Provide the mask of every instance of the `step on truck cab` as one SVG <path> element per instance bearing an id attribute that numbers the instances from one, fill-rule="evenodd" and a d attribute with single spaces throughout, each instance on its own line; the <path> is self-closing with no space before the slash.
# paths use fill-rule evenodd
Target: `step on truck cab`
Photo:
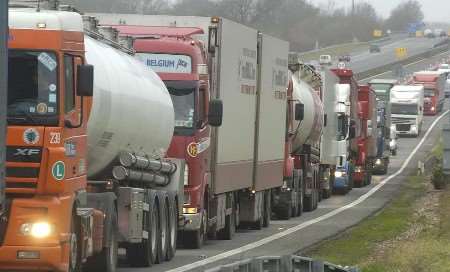
<path id="1" fill-rule="evenodd" d="M 435 115 L 442 111 L 444 105 L 445 99 L 446 77 L 446 72 L 437 70 L 439 71 L 422 71 L 414 73 L 412 80 L 412 84 L 417 85 L 424 85 L 424 101 L 423 110 L 425 115 Z"/>
<path id="2" fill-rule="evenodd" d="M 197 28 L 203 31 L 191 36 L 196 44 L 203 44 L 205 49 L 209 91 L 211 98 L 223 100 L 223 122 L 220 128 L 211 130 L 209 146 L 210 159 L 208 164 L 203 164 L 205 176 L 195 180 L 190 173 L 185 188 L 186 199 L 192 203 L 185 203 L 184 216 L 188 219 L 181 234 L 188 247 L 199 248 L 206 238 L 232 239 L 237 226 L 259 229 L 269 224 L 272 212 L 271 194 L 272 190 L 283 186 L 284 152 L 286 122 L 279 122 L 285 119 L 287 103 L 288 69 L 287 61 L 289 46 L 287 42 L 266 35 L 252 28 L 218 17 L 174 16 L 123 14 L 96 14 L 102 24 L 116 25 L 120 22 L 130 25 L 162 26 L 173 28 Z M 197 148 L 207 148 L 207 144 L 197 144 Z M 183 156 L 191 156 L 187 153 L 178 153 Z"/>
<path id="3" fill-rule="evenodd" d="M 423 106 L 424 96 L 424 85 L 395 85 L 390 94 L 391 99 L 392 123 L 391 130 L 395 130 L 397 135 L 402 136 L 402 135 L 418 137 L 421 132 L 424 110 Z"/>
<path id="4" fill-rule="evenodd" d="M 6 184 L 7 217 L 0 221 L 0 270 L 13 271 L 79 271 L 83 269 L 90 271 L 116 271 L 118 247 L 125 248 L 129 263 L 134 266 L 148 266 L 173 258 L 176 248 L 178 215 L 182 213 L 184 159 L 164 158 L 172 138 L 174 126 L 174 113 L 172 101 L 165 85 L 155 73 L 133 58 L 133 48 L 121 46 L 113 29 L 98 27 L 95 18 L 80 15 L 67 6 L 59 6 L 60 10 L 26 9 L 10 9 L 9 66 Z"/>

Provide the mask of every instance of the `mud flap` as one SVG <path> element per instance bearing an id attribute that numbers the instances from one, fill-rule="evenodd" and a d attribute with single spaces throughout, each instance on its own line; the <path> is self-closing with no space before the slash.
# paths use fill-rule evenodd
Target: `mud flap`
<path id="1" fill-rule="evenodd" d="M 105 193 L 87 193 L 87 201 L 88 207 L 96 209 L 102 211 L 105 215 L 104 227 L 103 234 L 103 245 L 108 245 L 111 237 L 110 236 L 113 226 L 114 228 L 113 221 L 117 219 L 116 210 L 116 204 L 115 206 L 116 199 L 116 195 L 111 192 Z"/>

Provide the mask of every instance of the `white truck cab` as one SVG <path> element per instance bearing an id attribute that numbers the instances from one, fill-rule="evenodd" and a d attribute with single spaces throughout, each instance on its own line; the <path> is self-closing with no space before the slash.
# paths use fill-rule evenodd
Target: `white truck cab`
<path id="1" fill-rule="evenodd" d="M 398 136 L 404 135 L 413 136 L 417 137 L 420 134 L 423 120 L 424 87 L 421 85 L 398 85 L 393 87 L 390 94 L 391 105 L 392 121 L 391 129 L 395 131 Z"/>

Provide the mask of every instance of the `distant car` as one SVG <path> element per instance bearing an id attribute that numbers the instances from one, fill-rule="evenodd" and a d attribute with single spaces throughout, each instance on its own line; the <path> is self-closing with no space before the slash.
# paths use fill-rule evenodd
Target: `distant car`
<path id="1" fill-rule="evenodd" d="M 339 57 L 339 62 L 350 62 L 351 60 L 351 56 L 349 55 L 343 55 Z"/>
<path id="2" fill-rule="evenodd" d="M 448 64 L 442 63 L 444 64 L 440 64 L 438 69 L 446 70 L 450 70 L 450 65 Z"/>
<path id="3" fill-rule="evenodd" d="M 380 46 L 375 44 L 371 44 L 369 50 L 370 53 L 380 53 L 381 51 L 381 50 Z"/>
<path id="4" fill-rule="evenodd" d="M 322 55 L 319 57 L 319 61 L 320 65 L 332 65 L 332 59 L 331 55 Z"/>

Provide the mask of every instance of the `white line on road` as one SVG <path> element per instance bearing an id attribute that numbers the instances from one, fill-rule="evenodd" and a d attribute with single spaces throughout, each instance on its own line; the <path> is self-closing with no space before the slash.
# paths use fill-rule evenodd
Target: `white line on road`
<path id="1" fill-rule="evenodd" d="M 424 136 L 416 147 L 411 153 L 398 171 L 383 180 L 364 195 L 360 196 L 357 200 L 321 216 L 303 223 L 279 233 L 277 233 L 263 239 L 229 251 L 224 252 L 214 256 L 186 265 L 167 271 L 165 272 L 183 272 L 202 267 L 204 266 L 224 259 L 256 248 L 281 238 L 330 218 L 358 205 L 370 197 L 388 182 L 402 173 L 412 159 L 428 137 L 429 135 L 436 125 L 449 111 L 449 109 L 434 121 Z"/>

